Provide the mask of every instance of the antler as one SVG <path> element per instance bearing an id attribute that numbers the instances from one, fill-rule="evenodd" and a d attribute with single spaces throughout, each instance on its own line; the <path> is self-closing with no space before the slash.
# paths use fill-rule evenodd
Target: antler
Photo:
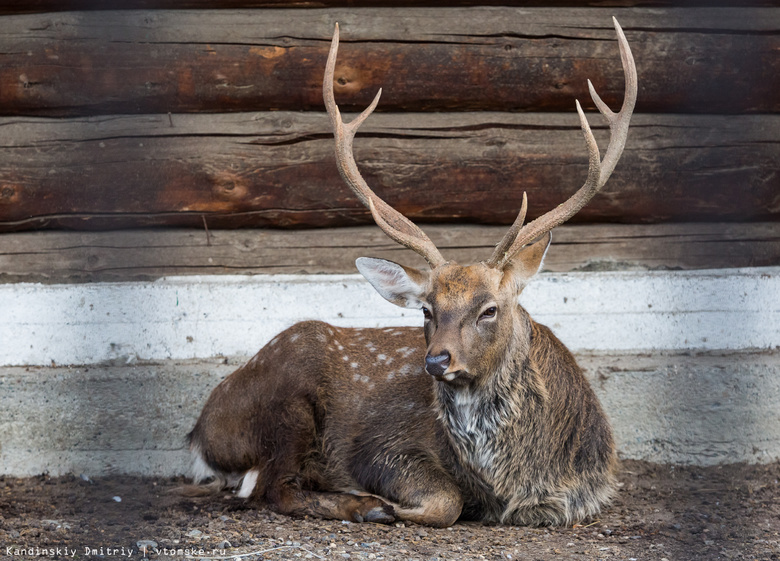
<path id="1" fill-rule="evenodd" d="M 330 118 L 336 142 L 336 157 L 339 171 L 346 182 L 365 206 L 369 208 L 376 223 L 391 239 L 421 255 L 433 269 L 446 261 L 433 243 L 422 230 L 376 195 L 369 187 L 359 172 L 353 155 L 352 142 L 357 129 L 376 108 L 381 94 L 380 88 L 371 104 L 357 117 L 349 123 L 344 123 L 335 100 L 333 85 L 339 38 L 339 28 L 336 24 L 327 62 L 323 84 L 323 96 L 327 112 Z"/>
<path id="2" fill-rule="evenodd" d="M 614 25 L 617 33 L 622 63 L 624 71 L 626 92 L 621 110 L 616 114 L 609 109 L 596 92 L 589 79 L 588 86 L 592 99 L 610 125 L 610 140 L 605 157 L 601 160 L 599 150 L 586 118 L 577 100 L 576 105 L 589 156 L 589 167 L 587 181 L 574 195 L 561 205 L 523 226 L 526 207 L 526 197 L 524 192 L 522 209 L 517 219 L 495 250 L 487 264 L 492 267 L 502 269 L 523 246 L 556 227 L 575 215 L 606 183 L 614 169 L 625 147 L 630 119 L 635 105 L 637 94 L 637 75 L 633 57 L 622 29 L 613 16 Z"/>

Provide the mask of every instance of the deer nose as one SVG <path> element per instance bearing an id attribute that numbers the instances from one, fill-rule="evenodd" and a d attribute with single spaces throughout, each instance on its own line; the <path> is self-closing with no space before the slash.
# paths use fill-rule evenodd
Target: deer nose
<path id="1" fill-rule="evenodd" d="M 433 356 L 431 354 L 427 354 L 425 360 L 426 366 L 426 370 L 430 375 L 439 377 L 444 374 L 450 364 L 451 357 L 449 351 L 444 351 L 443 353 Z"/>

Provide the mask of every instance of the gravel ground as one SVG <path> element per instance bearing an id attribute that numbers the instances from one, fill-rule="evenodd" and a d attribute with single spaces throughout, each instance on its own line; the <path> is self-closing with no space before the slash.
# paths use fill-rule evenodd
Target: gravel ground
<path id="1" fill-rule="evenodd" d="M 657 465 L 627 460 L 622 466 L 621 487 L 617 501 L 597 520 L 570 528 L 540 529 L 461 523 L 446 529 L 435 529 L 409 524 L 382 525 L 288 518 L 227 494 L 210 497 L 186 498 L 171 491 L 184 480 L 118 476 L 91 480 L 85 476 L 17 478 L 0 477 L 0 558 L 14 560 L 27 559 L 262 559 L 495 560 L 606 559 L 672 561 L 728 559 L 780 559 L 780 463 L 758 466 L 735 465 L 705 468 Z"/>

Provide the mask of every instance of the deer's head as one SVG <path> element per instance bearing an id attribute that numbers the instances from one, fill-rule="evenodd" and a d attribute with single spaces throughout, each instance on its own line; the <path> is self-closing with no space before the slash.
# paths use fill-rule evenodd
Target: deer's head
<path id="1" fill-rule="evenodd" d="M 334 33 L 323 82 L 323 95 L 334 132 L 338 167 L 343 178 L 364 204 L 369 208 L 376 223 L 390 238 L 420 254 L 431 265 L 428 272 L 381 259 L 361 258 L 356 261 L 358 269 L 384 298 L 399 306 L 420 309 L 425 319 L 425 330 L 427 345 L 426 370 L 438 380 L 456 385 L 476 383 L 497 368 L 513 338 L 527 329 L 527 322 L 517 303 L 517 297 L 529 281 L 540 269 L 551 239 L 550 231 L 576 214 L 606 183 L 622 153 L 637 94 L 637 78 L 633 58 L 622 30 L 615 19 L 615 23 L 626 82 L 624 103 L 619 113 L 613 113 L 600 98 L 588 80 L 589 89 L 594 102 L 609 124 L 611 133 L 609 145 L 603 161 L 586 118 L 578 102 L 576 106 L 589 155 L 588 177 L 583 186 L 567 201 L 525 225 L 527 199 L 524 193 L 522 207 L 515 221 L 487 261 L 465 266 L 445 260 L 434 244 L 421 229 L 382 200 L 370 189 L 358 170 L 352 151 L 352 142 L 357 129 L 376 107 L 381 94 L 380 90 L 369 107 L 350 123 L 344 123 L 334 97 L 333 85 L 339 35 L 338 24 Z"/>

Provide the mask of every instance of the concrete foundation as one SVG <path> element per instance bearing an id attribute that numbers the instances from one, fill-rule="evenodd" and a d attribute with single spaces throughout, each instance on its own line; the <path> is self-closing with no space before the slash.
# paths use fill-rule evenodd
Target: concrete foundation
<path id="1" fill-rule="evenodd" d="M 211 389 L 277 332 L 296 320 L 317 318 L 341 325 L 372 326 L 420 324 L 419 312 L 389 306 L 355 275 L 311 277 L 188 277 L 145 283 L 103 283 L 87 285 L 0 285 L 0 453 L 0 473 L 16 475 L 83 473 L 90 475 L 117 473 L 172 475 L 187 472 L 188 458 L 184 441 Z M 780 268 L 698 272 L 544 274 L 523 293 L 522 301 L 537 320 L 550 326 L 577 355 L 612 421 L 622 457 L 661 462 L 707 464 L 775 461 L 780 455 L 780 280 Z"/>
<path id="2" fill-rule="evenodd" d="M 170 362 L 156 364 L 113 366 L 4 368 L 0 373 L 0 473 L 19 475 L 82 473 L 90 475 L 125 473 L 152 475 L 173 475 L 187 473 L 189 458 L 184 441 L 212 388 L 238 365 L 236 361 Z M 776 352 L 752 353 L 662 354 L 651 356 L 590 354 L 578 357 L 613 424 L 621 457 L 673 463 L 713 464 L 739 462 L 767 462 L 780 458 L 780 355 Z"/>

